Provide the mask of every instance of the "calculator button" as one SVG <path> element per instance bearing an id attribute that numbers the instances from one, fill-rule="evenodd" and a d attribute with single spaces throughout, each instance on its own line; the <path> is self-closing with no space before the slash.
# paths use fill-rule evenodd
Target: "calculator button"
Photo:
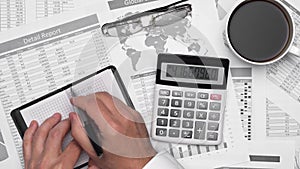
<path id="1" fill-rule="evenodd" d="M 220 119 L 220 114 L 218 113 L 210 112 L 209 115 L 209 120 L 215 121 L 219 121 Z"/>
<path id="2" fill-rule="evenodd" d="M 170 119 L 170 127 L 180 127 L 180 120 L 174 119 Z"/>
<path id="3" fill-rule="evenodd" d="M 194 111 L 186 110 L 184 110 L 183 115 L 184 119 L 185 118 L 193 119 L 194 117 Z"/>
<path id="4" fill-rule="evenodd" d="M 175 109 L 171 109 L 171 113 L 170 116 L 173 117 L 181 117 L 181 110 Z"/>
<path id="5" fill-rule="evenodd" d="M 194 92 L 185 92 L 185 97 L 188 98 L 196 98 L 196 93 Z"/>
<path id="6" fill-rule="evenodd" d="M 207 135 L 207 140 L 216 141 L 218 138 L 218 133 L 210 132 L 208 132 Z"/>
<path id="7" fill-rule="evenodd" d="M 197 103 L 197 107 L 198 109 L 207 110 L 208 106 L 208 102 L 202 101 L 198 101 Z"/>
<path id="8" fill-rule="evenodd" d="M 211 100 L 217 100 L 218 101 L 222 99 L 222 95 L 218 94 L 211 94 L 210 97 Z"/>
<path id="9" fill-rule="evenodd" d="M 170 96 L 170 90 L 162 89 L 159 90 L 159 95 L 162 96 Z"/>
<path id="10" fill-rule="evenodd" d="M 207 112 L 197 111 L 196 114 L 196 119 L 200 119 L 203 120 L 207 119 Z"/>
<path id="11" fill-rule="evenodd" d="M 182 97 L 183 96 L 183 92 L 181 91 L 172 91 L 172 96 L 175 97 Z"/>
<path id="12" fill-rule="evenodd" d="M 168 123 L 168 119 L 158 118 L 157 121 L 157 126 L 167 126 Z"/>
<path id="13" fill-rule="evenodd" d="M 161 106 L 169 106 L 169 99 L 163 98 L 159 98 L 158 105 Z"/>
<path id="14" fill-rule="evenodd" d="M 192 131 L 183 130 L 181 134 L 181 137 L 184 138 L 192 138 Z"/>
<path id="15" fill-rule="evenodd" d="M 212 122 L 208 123 L 208 130 L 213 131 L 218 131 L 219 127 L 219 123 L 215 123 Z"/>
<path id="16" fill-rule="evenodd" d="M 193 128 L 193 121 L 187 120 L 183 120 L 182 125 L 183 128 Z"/>
<path id="17" fill-rule="evenodd" d="M 204 140 L 205 138 L 206 127 L 206 123 L 205 122 L 197 121 L 196 121 L 194 131 L 194 138 L 197 139 Z"/>
<path id="18" fill-rule="evenodd" d="M 179 132 L 179 130 L 171 129 L 169 131 L 169 137 L 179 137 L 180 130 Z"/>
<path id="19" fill-rule="evenodd" d="M 182 100 L 176 99 L 172 99 L 171 104 L 172 107 L 181 107 L 182 105 Z"/>
<path id="20" fill-rule="evenodd" d="M 199 94 L 198 92 L 198 98 L 201 99 L 208 99 L 209 94 L 208 93 L 204 93 L 200 92 Z"/>
<path id="21" fill-rule="evenodd" d="M 211 102 L 210 105 L 210 109 L 209 107 L 210 110 L 219 111 L 221 108 L 221 103 L 215 102 Z"/>
<path id="22" fill-rule="evenodd" d="M 158 116 L 168 116 L 169 112 L 169 109 L 165 108 L 158 108 L 158 114 L 157 112 Z"/>
<path id="23" fill-rule="evenodd" d="M 184 103 L 184 108 L 195 108 L 195 101 L 187 100 L 185 100 Z"/>
<path id="24" fill-rule="evenodd" d="M 157 128 L 156 131 L 156 135 L 159 136 L 166 136 L 167 134 L 167 129 Z"/>

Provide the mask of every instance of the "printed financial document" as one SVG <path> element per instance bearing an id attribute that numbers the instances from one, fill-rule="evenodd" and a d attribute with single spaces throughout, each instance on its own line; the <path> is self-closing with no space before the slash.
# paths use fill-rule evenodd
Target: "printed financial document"
<path id="1" fill-rule="evenodd" d="M 209 30 L 211 25 L 212 20 L 216 20 L 217 16 L 213 14 L 208 17 L 193 15 L 191 21 L 184 19 L 180 22 L 172 24 L 168 26 L 159 28 L 154 28 L 154 30 L 148 30 L 132 36 L 115 40 L 116 41 L 121 41 L 121 43 L 116 45 L 111 45 L 110 52 L 111 56 L 119 55 L 123 49 L 124 53 L 120 56 L 116 62 L 113 56 L 111 62 L 117 63 L 119 71 L 124 81 L 125 85 L 129 87 L 129 92 L 135 104 L 136 109 L 142 114 L 149 130 L 151 126 L 151 121 L 153 109 L 153 96 L 156 72 L 156 60 L 158 52 L 167 52 L 189 54 L 197 55 L 216 56 L 214 49 L 207 37 L 202 34 L 204 31 L 206 34 L 213 34 L 213 31 Z M 237 162 L 247 161 L 247 154 L 243 151 L 235 151 L 243 147 L 238 141 L 243 141 L 242 130 L 237 133 L 235 131 L 231 134 L 231 129 L 235 130 L 240 128 L 239 118 L 233 118 L 231 116 L 227 119 L 232 120 L 237 119 L 237 123 L 234 122 L 229 124 L 239 124 L 235 127 L 229 125 L 226 130 L 226 140 L 221 145 L 215 146 L 203 146 L 185 145 L 167 144 L 161 145 L 160 143 L 153 141 L 155 148 L 159 150 L 166 150 L 183 164 L 184 167 L 193 168 L 201 166 L 210 167 L 213 165 L 223 165 L 230 164 Z M 210 13 L 214 10 L 213 1 L 197 1 L 200 6 L 193 6 L 200 11 Z M 201 23 L 201 30 L 195 31 L 194 23 Z M 134 43 L 138 40 L 145 43 Z M 219 159 L 218 163 L 213 159 Z M 109 40 L 113 41 L 115 39 L 111 38 Z"/>
<path id="2" fill-rule="evenodd" d="M 78 6 L 81 0 L 11 0 L 7 1 L 5 0 L 1 0 L 0 3 L 0 31 L 4 31 L 24 24 L 31 23 L 37 20 L 38 19 L 40 19 L 58 14 L 68 11 L 69 11 L 75 8 L 75 6 Z"/>
<path id="3" fill-rule="evenodd" d="M 262 66 L 254 66 L 243 62 L 235 56 L 232 53 L 227 47 L 222 35 L 224 32 L 226 19 L 223 18 L 220 22 L 218 36 L 216 40 L 212 39 L 213 42 L 219 55 L 225 55 L 230 57 L 231 63 L 231 72 L 239 108 L 240 118 L 244 132 L 244 136 L 249 140 L 248 144 L 250 149 L 249 156 L 258 151 L 251 151 L 256 149 L 259 142 L 272 141 L 278 141 L 289 140 L 293 142 L 298 139 L 293 136 L 284 136 L 285 133 L 294 134 L 297 129 L 296 123 L 292 120 L 290 122 L 286 123 L 286 120 L 280 120 L 286 116 L 282 113 L 271 111 L 267 112 L 268 106 L 280 106 L 276 104 L 268 105 L 267 98 L 268 100 L 267 89 L 271 93 L 277 96 L 283 96 L 281 92 L 279 95 L 280 91 L 285 92 L 273 84 L 274 88 L 270 89 L 270 85 L 266 84 L 267 79 L 266 74 L 266 68 Z M 299 161 L 299 154 L 298 156 L 299 149 L 296 145 L 288 148 L 284 147 L 278 148 L 277 152 L 273 151 L 269 151 L 266 149 L 261 149 L 260 153 L 263 156 L 271 152 L 283 159 L 287 159 L 280 162 L 272 163 L 272 165 L 259 165 L 255 160 L 245 163 L 242 165 L 236 165 L 232 168 L 258 168 L 256 167 L 265 168 L 283 168 L 285 165 L 290 167 L 294 165 L 299 166 L 295 161 Z M 272 137 L 267 136 L 267 128 L 270 133 L 276 133 L 274 132 L 282 133 L 280 138 L 272 136 Z M 290 131 L 285 132 L 282 130 L 286 124 L 292 127 Z M 272 117 L 272 120 L 268 121 L 266 117 Z M 292 154 L 295 158 L 290 158 Z M 288 98 L 293 99 L 289 95 Z M 286 103 L 285 100 L 282 104 Z M 229 2 L 228 0 L 223 2 Z M 289 117 L 290 120 L 293 117 Z M 268 128 L 269 125 L 272 128 Z M 267 162 L 266 164 L 271 164 Z"/>
<path id="4" fill-rule="evenodd" d="M 271 94 L 271 97 L 273 97 L 273 101 L 290 114 L 295 120 L 300 121 L 300 113 L 296 110 L 299 110 L 300 106 L 300 81 L 299 77 L 300 69 L 299 67 L 300 63 L 300 56 L 295 56 L 291 54 L 287 54 L 287 56 L 275 63 L 267 66 L 267 72 L 266 76 L 270 83 L 274 84 L 271 86 L 280 90 L 279 92 L 282 94 L 284 93 L 284 97 L 280 97 L 279 93 L 275 93 Z M 294 42 L 294 46 L 300 48 L 300 11 L 295 7 L 286 1 L 282 0 L 285 5 L 289 7 L 291 13 L 294 19 L 296 27 L 296 33 Z M 285 98 L 290 99 L 285 101 L 279 101 L 280 99 Z M 277 98 L 276 95 L 277 94 Z"/>
<path id="5" fill-rule="evenodd" d="M 60 87 L 92 72 L 111 63 L 110 57 L 106 55 L 107 47 L 104 42 L 100 28 L 101 25 L 107 22 L 116 20 L 120 15 L 123 16 L 130 11 L 145 10 L 149 9 L 148 3 L 141 4 L 138 9 L 136 4 L 133 4 L 134 8 L 127 8 L 132 5 L 123 6 L 117 9 L 110 9 L 107 5 L 108 1 L 96 1 L 100 4 L 94 4 L 89 7 L 65 14 L 57 16 L 55 14 L 63 13 L 76 6 L 77 1 L 29 1 L 19 1 L 26 2 L 21 8 L 26 11 L 26 17 L 22 24 L 29 24 L 1 34 L 0 55 L 1 66 L 0 79 L 0 99 L 1 103 L 0 110 L 0 119 L 3 123 L 0 126 L 2 139 L 0 148 L 7 151 L 2 151 L 0 159 L 4 159 L 0 164 L 1 167 L 12 168 L 22 168 L 23 162 L 22 145 L 22 141 L 10 116 L 10 110 L 43 95 Z M 168 0 L 163 2 L 149 1 L 153 7 L 157 7 L 168 4 L 175 1 Z M 42 17 L 51 16 L 53 14 L 53 18 L 43 20 Z M 21 26 L 16 24 L 2 30 L 11 28 Z M 32 20 L 41 19 L 36 23 L 31 23 Z M 80 4 L 80 6 L 86 6 L 86 2 Z M 13 7 L 13 5 L 6 5 L 6 7 Z M 57 9 L 61 5 L 63 10 Z"/>
<path id="6" fill-rule="evenodd" d="M 101 34 L 99 22 L 100 18 L 96 11 L 89 8 L 88 12 L 82 11 L 67 15 L 63 17 L 55 17 L 48 20 L 42 20 L 35 24 L 30 24 L 1 34 L 0 55 L 0 79 L 1 87 L 0 98 L 2 111 L 0 115 L 6 125 L 1 129 L 3 137 L 8 149 L 9 158 L 0 164 L 12 168 L 21 168 L 23 162 L 22 157 L 22 141 L 14 124 L 10 116 L 10 111 L 14 108 L 67 84 L 100 68 L 110 64 L 110 59 L 106 54 L 106 48 Z"/>
<path id="7" fill-rule="evenodd" d="M 2 0 L 0 2 L 0 32 L 4 31 L 29 23 L 33 22 L 38 19 L 44 18 L 71 10 L 75 7 L 75 2 L 72 0 L 16 0 L 12 0 L 8 1 Z M 0 136 L 2 139 L 1 145 L 0 162 L 5 160 L 9 157 L 8 153 L 7 146 L 5 146 L 4 137 L 2 133 L 0 133 Z M 79 5 L 79 1 L 75 1 L 77 6 Z M 0 127 L 0 130 L 4 128 Z"/>
<path id="8" fill-rule="evenodd" d="M 296 141 L 296 143 L 300 141 L 300 114 L 298 110 L 300 109 L 300 83 L 299 79 L 300 69 L 300 60 L 299 56 L 295 56 L 291 54 L 289 54 L 279 61 L 271 65 L 267 66 L 266 71 L 267 84 L 266 85 L 267 92 L 266 103 L 266 113 L 263 119 L 265 119 L 265 130 L 263 130 L 266 135 L 267 139 L 278 140 L 283 140 L 287 139 Z M 299 10 L 300 4 L 294 1 L 290 1 L 291 3 L 282 0 L 283 3 L 287 5 L 292 13 L 295 22 L 296 28 L 296 34 L 294 42 L 294 46 L 300 48 L 300 12 Z M 300 151 L 300 147 L 299 142 L 296 146 L 295 155 L 295 169 L 300 169 L 299 161 L 300 161 L 299 153 Z M 291 2 L 292 4 L 298 6 L 292 6 Z"/>
<path id="9" fill-rule="evenodd" d="M 226 113 L 225 121 L 224 134 L 224 141 L 220 145 L 214 146 L 201 146 L 191 145 L 171 144 L 171 143 L 166 146 L 162 146 L 159 142 L 153 141 L 152 144 L 157 148 L 161 148 L 167 150 L 173 156 L 181 162 L 185 167 L 190 168 L 199 167 L 201 162 L 201 167 L 212 168 L 216 166 L 228 165 L 233 164 L 236 162 L 242 162 L 247 161 L 247 157 L 245 153 L 246 151 L 243 152 L 244 148 L 247 148 L 246 144 L 243 140 L 242 131 L 240 127 L 240 120 L 238 112 L 237 102 L 234 95 L 233 88 L 232 84 L 229 84 L 228 87 L 229 100 L 235 100 L 228 103 L 228 109 Z M 153 97 L 155 85 L 155 81 L 156 71 L 152 72 L 147 72 L 140 74 L 135 75 L 131 77 L 137 99 L 139 104 L 136 106 L 144 118 L 146 123 L 149 130 L 151 126 L 151 113 L 153 110 Z M 197 163 L 194 162 L 196 159 Z"/>

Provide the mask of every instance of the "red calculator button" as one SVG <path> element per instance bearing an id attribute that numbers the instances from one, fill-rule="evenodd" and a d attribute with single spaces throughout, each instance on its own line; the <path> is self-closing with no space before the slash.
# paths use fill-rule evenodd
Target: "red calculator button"
<path id="1" fill-rule="evenodd" d="M 222 99 L 222 95 L 218 94 L 211 94 L 210 97 L 211 100 L 221 100 Z"/>

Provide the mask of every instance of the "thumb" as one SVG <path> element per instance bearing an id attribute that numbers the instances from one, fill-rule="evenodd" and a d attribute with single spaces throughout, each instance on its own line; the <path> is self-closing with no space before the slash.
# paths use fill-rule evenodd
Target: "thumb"
<path id="1" fill-rule="evenodd" d="M 92 146 L 89 138 L 86 133 L 85 129 L 83 128 L 80 120 L 77 114 L 73 112 L 69 114 L 69 118 L 71 122 L 71 133 L 73 137 L 85 152 L 92 158 L 97 158 L 96 152 L 94 151 L 93 146 Z"/>

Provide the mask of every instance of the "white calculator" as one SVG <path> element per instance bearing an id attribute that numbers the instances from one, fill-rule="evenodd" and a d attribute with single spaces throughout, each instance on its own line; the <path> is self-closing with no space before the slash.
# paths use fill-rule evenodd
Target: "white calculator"
<path id="1" fill-rule="evenodd" d="M 151 134 L 153 139 L 167 142 L 191 144 L 204 145 L 217 145 L 222 142 L 223 134 L 224 115 L 225 111 L 227 91 L 227 82 L 229 66 L 229 60 L 224 58 L 207 57 L 171 54 L 159 54 L 157 64 L 156 86 L 155 87 L 154 105 Z"/>

